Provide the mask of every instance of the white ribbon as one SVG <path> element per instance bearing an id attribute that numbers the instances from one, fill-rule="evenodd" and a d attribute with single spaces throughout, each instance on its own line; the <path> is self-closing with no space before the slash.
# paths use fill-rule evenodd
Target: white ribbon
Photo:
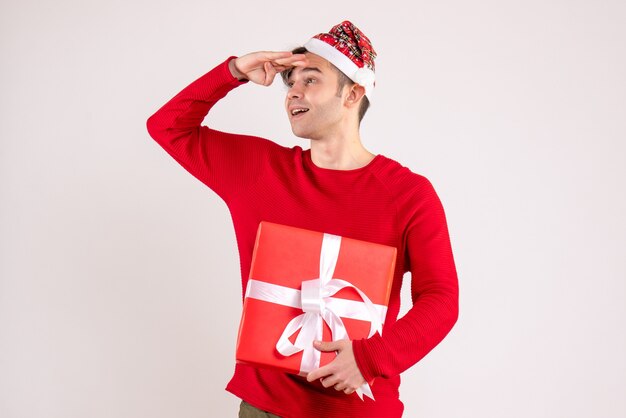
<path id="1" fill-rule="evenodd" d="M 300 373 L 307 373 L 319 367 L 321 352 L 313 347 L 313 340 L 322 340 L 323 326 L 324 321 L 330 327 L 333 341 L 349 338 L 341 317 L 363 320 L 371 323 L 368 338 L 379 332 L 382 336 L 382 323 L 386 315 L 387 308 L 383 305 L 374 304 L 359 288 L 344 280 L 333 278 L 342 238 L 336 235 L 324 234 L 320 257 L 320 278 L 304 281 L 300 290 L 250 279 L 246 291 L 246 297 L 301 309 L 304 313 L 289 321 L 275 347 L 282 355 L 287 356 L 303 351 L 300 369 Z M 348 287 L 354 289 L 364 302 L 331 297 L 341 290 Z M 375 399 L 367 382 L 355 391 L 362 400 L 364 395 Z M 297 330 L 301 330 L 293 344 L 289 339 Z"/>

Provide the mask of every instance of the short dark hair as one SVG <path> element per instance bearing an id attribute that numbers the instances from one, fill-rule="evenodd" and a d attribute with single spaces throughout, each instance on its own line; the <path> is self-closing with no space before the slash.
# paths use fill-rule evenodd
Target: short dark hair
<path id="1" fill-rule="evenodd" d="M 329 62 L 330 66 L 337 72 L 338 76 L 338 85 L 337 96 L 341 96 L 342 91 L 345 86 L 351 86 L 355 83 L 346 75 L 340 70 L 336 66 Z M 364 95 L 361 100 L 361 101 L 358 113 L 358 119 L 360 123 L 368 109 L 370 105 L 369 99 Z M 281 77 L 286 86 L 288 84 L 288 80 L 291 73 L 292 69 L 289 69 L 281 72 Z M 302 54 L 309 51 L 304 47 L 299 47 L 290 51 L 294 54 Z"/>

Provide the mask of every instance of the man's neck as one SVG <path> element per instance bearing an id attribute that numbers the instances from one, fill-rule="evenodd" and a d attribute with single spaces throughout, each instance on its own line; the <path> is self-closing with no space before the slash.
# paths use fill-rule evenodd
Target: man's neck
<path id="1" fill-rule="evenodd" d="M 371 162 L 375 155 L 370 152 L 362 145 L 359 132 L 357 131 L 345 136 L 337 135 L 322 139 L 311 140 L 311 158 L 314 164 L 321 168 L 340 170 L 350 170 L 363 167 Z"/>

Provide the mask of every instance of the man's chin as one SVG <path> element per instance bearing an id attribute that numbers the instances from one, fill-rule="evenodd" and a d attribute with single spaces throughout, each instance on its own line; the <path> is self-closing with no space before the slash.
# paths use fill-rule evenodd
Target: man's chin
<path id="1" fill-rule="evenodd" d="M 295 129 L 292 125 L 292 133 L 297 137 L 305 139 L 310 139 L 308 134 L 306 131 Z"/>

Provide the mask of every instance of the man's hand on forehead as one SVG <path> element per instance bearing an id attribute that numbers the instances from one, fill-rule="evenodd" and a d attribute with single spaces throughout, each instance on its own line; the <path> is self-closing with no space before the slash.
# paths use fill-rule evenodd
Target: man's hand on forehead
<path id="1" fill-rule="evenodd" d="M 293 67 L 307 65 L 308 61 L 305 54 L 295 54 L 288 52 L 280 52 L 275 54 L 281 54 L 281 56 L 274 58 L 270 61 L 276 70 L 280 72 Z M 285 57 L 284 54 L 289 54 Z"/>
<path id="2" fill-rule="evenodd" d="M 258 84 L 267 86 L 271 85 L 276 75 L 281 72 L 290 68 L 307 65 L 307 57 L 303 54 L 294 54 L 289 51 L 260 51 L 247 54 L 230 61 L 229 68 L 233 76 L 239 79 L 246 79 Z"/>

